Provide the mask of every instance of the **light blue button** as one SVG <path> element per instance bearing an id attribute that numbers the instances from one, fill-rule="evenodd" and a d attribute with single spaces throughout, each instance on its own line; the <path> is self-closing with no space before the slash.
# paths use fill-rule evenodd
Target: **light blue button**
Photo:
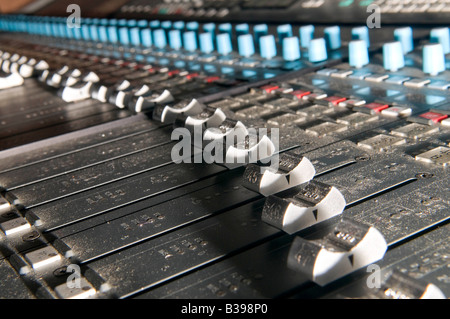
<path id="1" fill-rule="evenodd" d="M 151 29 L 147 28 L 143 28 L 145 29 L 140 30 L 140 38 L 143 46 L 148 47 L 152 46 L 152 40 Z"/>
<path id="2" fill-rule="evenodd" d="M 153 20 L 149 22 L 149 25 L 151 29 L 155 29 L 160 27 L 160 23 L 161 24 L 159 20 Z"/>
<path id="3" fill-rule="evenodd" d="M 445 71 L 445 58 L 443 46 L 439 43 L 430 44 L 424 45 L 423 50 L 423 72 L 424 72 L 433 76 L 438 74 L 441 72 Z"/>
<path id="4" fill-rule="evenodd" d="M 340 48 L 341 46 L 341 34 L 340 27 L 338 26 L 332 26 L 324 29 L 324 35 L 327 45 L 330 50 L 335 50 Z"/>
<path id="5" fill-rule="evenodd" d="M 214 33 L 216 28 L 216 27 L 215 23 L 208 23 L 203 25 L 203 30 L 206 32 Z"/>
<path id="6" fill-rule="evenodd" d="M 161 28 L 165 29 L 166 30 L 171 28 L 172 26 L 172 22 L 170 21 L 164 21 L 162 22 L 161 23 Z"/>
<path id="7" fill-rule="evenodd" d="M 430 41 L 434 43 L 439 43 L 441 44 L 443 48 L 444 54 L 446 54 L 450 53 L 450 34 L 448 26 L 447 28 L 436 28 L 431 30 L 430 33 Z"/>
<path id="8" fill-rule="evenodd" d="M 402 28 L 398 28 L 394 30 L 394 38 L 395 40 L 400 42 L 402 46 L 403 53 L 405 54 L 410 52 L 413 51 L 414 47 L 413 38 L 413 32 L 411 27 L 404 27 Z"/>
<path id="9" fill-rule="evenodd" d="M 394 72 L 404 67 L 405 64 L 404 59 L 403 50 L 401 42 L 396 41 L 396 42 L 387 43 L 383 45 L 383 65 L 385 69 Z"/>
<path id="10" fill-rule="evenodd" d="M 117 26 L 113 25 L 115 26 L 110 26 L 107 28 L 108 36 L 108 41 L 112 43 L 117 43 L 119 39 L 118 38 L 118 33 Z M 76 29 L 78 28 L 73 28 Z M 75 36 L 77 39 L 76 35 Z"/>
<path id="11" fill-rule="evenodd" d="M 360 26 L 362 27 L 358 27 L 352 28 L 351 32 L 353 41 L 354 40 L 364 40 L 366 44 L 367 47 L 370 47 L 369 30 L 366 26 Z"/>
<path id="12" fill-rule="evenodd" d="M 180 30 L 172 30 L 170 31 L 169 32 L 169 44 L 171 48 L 175 50 L 179 50 L 182 47 L 181 34 Z"/>
<path id="13" fill-rule="evenodd" d="M 279 38 L 280 43 L 282 43 L 284 38 L 293 36 L 292 27 L 290 24 L 285 24 L 283 25 L 279 25 L 277 28 L 278 40 Z"/>
<path id="14" fill-rule="evenodd" d="M 199 39 L 200 49 L 203 53 L 207 54 L 211 53 L 214 49 L 213 42 L 213 34 L 210 32 L 204 32 L 199 35 Z"/>
<path id="15" fill-rule="evenodd" d="M 327 60 L 327 56 L 326 43 L 324 38 L 318 38 L 316 39 L 312 39 L 310 42 L 308 50 L 308 58 L 310 62 L 319 62 Z"/>
<path id="16" fill-rule="evenodd" d="M 162 29 L 157 29 L 153 31 L 153 39 L 154 45 L 158 48 L 162 49 L 163 48 L 167 45 L 166 35 L 164 30 Z"/>
<path id="17" fill-rule="evenodd" d="M 266 35 L 259 38 L 260 45 L 260 56 L 266 59 L 270 59 L 277 55 L 276 48 L 276 46 L 275 39 L 273 35 Z"/>
<path id="18" fill-rule="evenodd" d="M 218 27 L 219 33 L 229 33 L 231 36 L 232 29 L 232 25 L 229 23 L 222 23 L 224 24 L 219 24 Z"/>
<path id="19" fill-rule="evenodd" d="M 369 59 L 367 46 L 365 41 L 363 40 L 354 40 L 349 42 L 349 65 L 356 68 L 360 68 L 369 63 Z"/>
<path id="20" fill-rule="evenodd" d="M 230 35 L 227 33 L 222 33 L 218 35 L 217 36 L 217 51 L 222 55 L 227 55 L 232 52 L 232 45 Z"/>
<path id="21" fill-rule="evenodd" d="M 244 34 L 239 36 L 238 37 L 238 50 L 240 55 L 244 57 L 249 57 L 255 54 L 255 49 L 254 45 L 253 36 L 250 34 Z"/>
<path id="22" fill-rule="evenodd" d="M 189 51 L 191 52 L 196 50 L 197 49 L 197 45 L 196 34 L 194 31 L 188 31 L 183 33 L 183 41 L 185 50 Z"/>
<path id="23" fill-rule="evenodd" d="M 300 49 L 300 45 L 298 37 L 287 37 L 283 39 L 282 48 L 283 46 L 283 59 L 287 61 L 293 61 L 298 60 L 301 56 Z"/>
<path id="24" fill-rule="evenodd" d="M 122 27 L 120 28 L 119 29 L 119 35 L 120 43 L 126 45 L 130 44 L 130 40 L 129 31 L 128 27 Z"/>
<path id="25" fill-rule="evenodd" d="M 244 34 L 248 34 L 249 32 L 249 25 L 245 23 L 241 24 L 239 24 L 235 26 L 236 36 L 239 36 Z"/>
<path id="26" fill-rule="evenodd" d="M 312 25 L 307 25 L 299 28 L 300 40 L 301 47 L 306 48 L 308 48 L 310 43 L 310 42 L 313 38 L 315 27 Z"/>
<path id="27" fill-rule="evenodd" d="M 258 24 L 253 27 L 255 41 L 259 46 L 259 40 L 261 36 L 264 36 L 268 34 L 268 26 L 265 24 Z"/>
<path id="28" fill-rule="evenodd" d="M 190 31 L 194 31 L 198 30 L 199 26 L 198 22 L 192 21 L 193 22 L 188 22 L 186 25 L 186 29 Z"/>
<path id="29" fill-rule="evenodd" d="M 140 34 L 140 30 L 142 30 L 138 27 L 134 27 L 129 30 L 130 32 L 130 41 L 132 45 L 139 46 L 141 43 Z"/>
<path id="30" fill-rule="evenodd" d="M 173 23 L 173 28 L 179 30 L 183 30 L 185 26 L 185 22 L 183 21 L 177 21 Z"/>

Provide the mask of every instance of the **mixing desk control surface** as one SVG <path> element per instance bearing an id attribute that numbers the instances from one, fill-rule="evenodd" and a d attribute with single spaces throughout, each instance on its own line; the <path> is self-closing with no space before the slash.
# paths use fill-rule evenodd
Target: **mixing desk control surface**
<path id="1" fill-rule="evenodd" d="M 132 0 L 108 5 L 99 2 L 95 12 L 110 12 L 103 16 L 83 16 L 83 1 L 79 25 L 71 26 L 65 12 L 57 14 L 62 4 L 50 1 L 0 18 L 0 298 L 35 299 L 98 298 L 193 299 L 354 298 L 385 299 L 449 297 L 450 137 L 450 3 L 446 1 L 252 1 L 186 1 Z M 380 18 L 380 27 L 368 23 Z"/>

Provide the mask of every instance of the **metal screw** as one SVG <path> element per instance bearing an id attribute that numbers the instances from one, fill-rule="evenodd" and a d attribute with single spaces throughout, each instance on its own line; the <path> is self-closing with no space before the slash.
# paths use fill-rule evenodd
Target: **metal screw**
<path id="1" fill-rule="evenodd" d="M 430 178 L 434 176 L 434 174 L 428 173 L 424 172 L 426 173 L 419 173 L 414 176 L 417 178 Z"/>

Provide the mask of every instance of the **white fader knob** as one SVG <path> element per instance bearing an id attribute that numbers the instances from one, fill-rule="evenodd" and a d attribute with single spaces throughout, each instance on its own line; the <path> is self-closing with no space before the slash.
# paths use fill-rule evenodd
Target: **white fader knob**
<path id="1" fill-rule="evenodd" d="M 291 234 L 320 222 L 341 214 L 346 205 L 345 199 L 338 189 L 332 186 L 313 180 L 309 182 L 289 189 L 268 197 L 267 198 L 262 211 L 262 220 L 267 223 Z"/>
<path id="2" fill-rule="evenodd" d="M 266 166 L 255 164 L 251 164 L 247 165 L 244 175 L 244 186 L 261 194 L 267 196 L 280 192 L 287 189 L 310 181 L 315 176 L 315 169 L 311 162 L 307 158 L 300 155 L 288 152 L 285 152 L 271 157 L 270 166 Z M 278 161 L 275 163 L 271 162 L 273 161 Z"/>
<path id="3" fill-rule="evenodd" d="M 328 234 L 321 238 L 312 240 L 307 240 L 298 236 L 294 239 L 289 251 L 287 264 L 290 269 L 297 271 L 308 277 L 312 281 L 323 286 L 344 276 L 352 272 L 375 262 L 383 258 L 387 248 L 387 244 L 382 234 L 376 228 L 348 219 L 342 219 Z"/>
<path id="4" fill-rule="evenodd" d="M 163 123 L 174 123 L 179 115 L 187 115 L 185 116 L 195 115 L 200 113 L 207 107 L 194 98 L 190 103 L 186 104 L 182 103 L 174 105 L 161 105 L 161 107 L 155 108 L 153 114 L 153 118 L 162 122 Z"/>

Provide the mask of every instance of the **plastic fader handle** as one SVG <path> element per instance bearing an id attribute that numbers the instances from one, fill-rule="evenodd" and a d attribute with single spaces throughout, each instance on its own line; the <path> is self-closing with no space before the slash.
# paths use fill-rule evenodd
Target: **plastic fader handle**
<path id="1" fill-rule="evenodd" d="M 190 103 L 184 106 L 175 106 L 177 105 L 169 106 L 164 106 L 162 110 L 157 109 L 156 107 L 153 113 L 153 118 L 159 120 L 163 123 L 174 123 L 178 116 L 182 114 L 188 116 L 195 115 L 200 113 L 207 107 L 194 98 Z M 161 114 L 158 114 L 160 110 Z"/>
<path id="2" fill-rule="evenodd" d="M 188 116 L 186 119 L 184 124 L 186 128 L 190 129 L 194 129 L 194 127 L 199 126 L 207 128 L 219 126 L 226 118 L 226 116 L 222 110 L 217 108 L 218 109 L 206 107 L 203 111 L 195 115 Z"/>
<path id="3" fill-rule="evenodd" d="M 395 269 L 379 288 L 375 289 L 371 288 L 369 293 L 370 297 L 382 299 L 446 299 L 446 297 L 442 291 L 438 287 L 433 284 L 422 281 L 411 277 Z"/>
<path id="4" fill-rule="evenodd" d="M 387 248 L 387 244 L 381 233 L 373 227 L 348 219 L 344 219 L 336 225 L 334 229 L 322 238 L 315 240 L 307 240 L 298 236 L 294 239 L 289 251 L 287 264 L 290 269 L 300 272 L 312 281 L 323 286 L 350 273 L 375 262 L 383 258 Z"/>
<path id="5" fill-rule="evenodd" d="M 269 166 L 263 166 L 255 164 L 248 164 L 244 173 L 244 186 L 261 194 L 267 196 L 307 182 L 313 179 L 315 173 L 315 169 L 311 162 L 305 157 L 295 154 L 286 152 L 281 154 L 276 155 L 270 160 L 277 160 L 277 169 L 273 168 L 273 164 L 271 161 Z"/>
<path id="6" fill-rule="evenodd" d="M 245 138 L 248 134 L 248 130 L 242 122 L 229 119 L 225 119 L 221 124 L 216 127 L 210 127 L 205 130 L 203 137 L 203 141 L 208 141 L 219 140 L 225 143 L 228 141 L 234 141 L 234 139 L 241 140 Z"/>
<path id="7" fill-rule="evenodd" d="M 231 168 L 247 164 L 252 162 L 256 162 L 265 158 L 272 156 L 276 150 L 275 146 L 271 140 L 267 135 L 260 136 L 252 135 L 247 135 L 244 139 L 235 144 L 230 146 L 226 149 L 225 158 L 225 167 Z"/>
<path id="8" fill-rule="evenodd" d="M 298 231 L 338 215 L 342 213 L 346 205 L 345 199 L 338 189 L 334 187 L 317 181 L 312 180 L 308 183 L 306 183 L 279 193 L 275 195 L 271 195 L 267 198 L 262 211 L 262 220 L 290 234 L 294 233 Z"/>

